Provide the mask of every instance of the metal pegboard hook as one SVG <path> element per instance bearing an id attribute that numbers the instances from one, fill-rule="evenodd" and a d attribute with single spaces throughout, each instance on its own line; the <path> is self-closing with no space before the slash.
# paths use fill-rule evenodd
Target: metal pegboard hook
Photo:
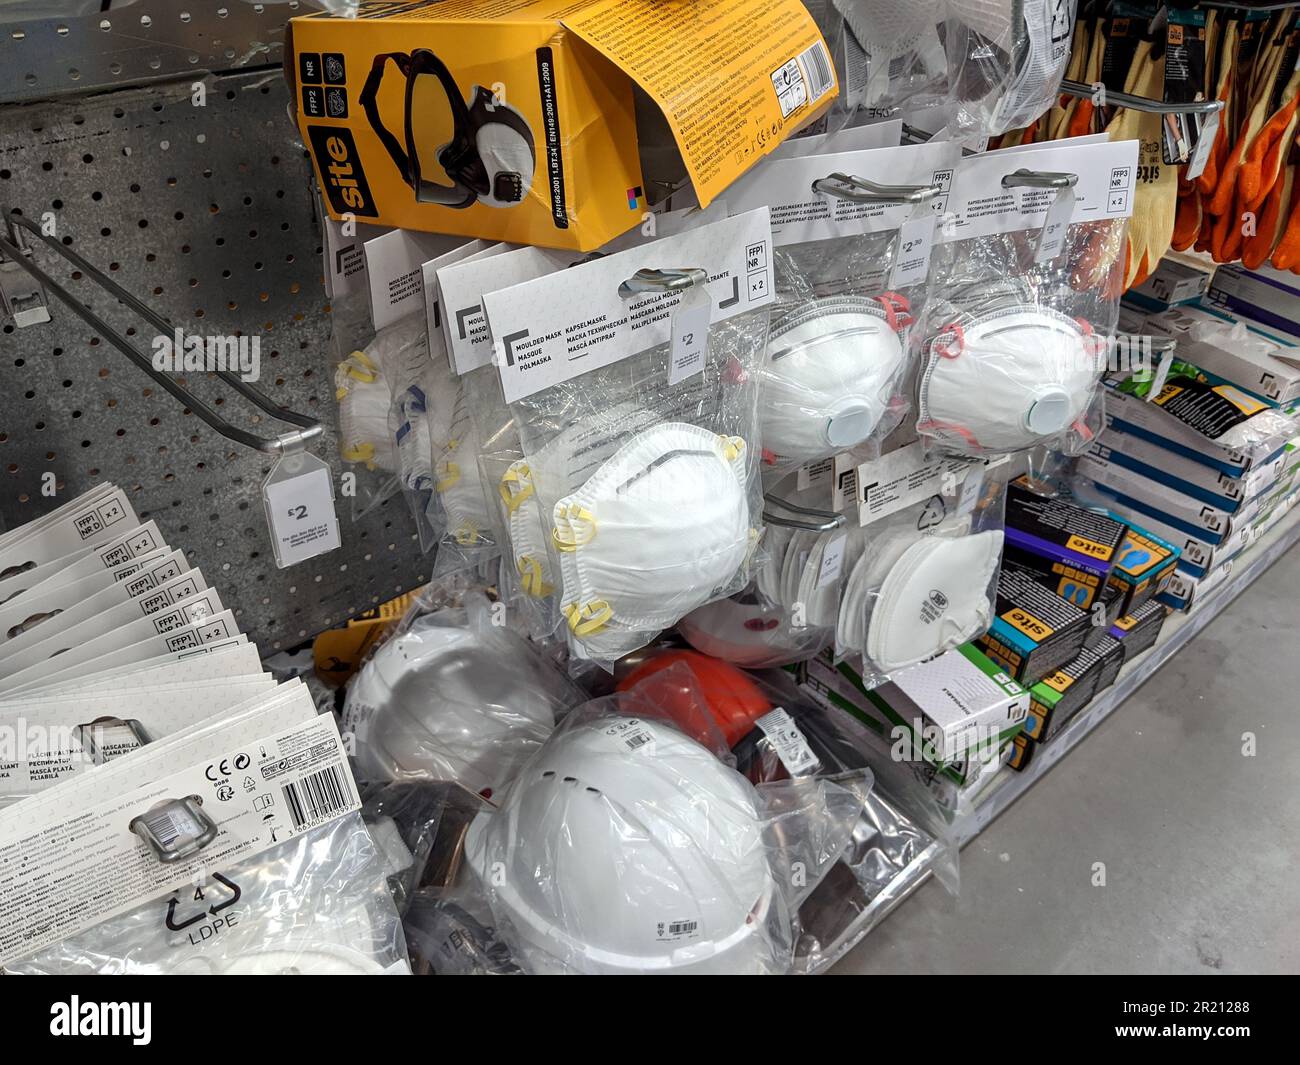
<path id="1" fill-rule="evenodd" d="M 632 277 L 625 280 L 620 284 L 618 291 L 621 298 L 626 299 L 647 293 L 663 293 L 683 291 L 697 284 L 704 284 L 707 280 L 707 271 L 701 268 L 685 268 L 651 269 L 639 269 Z"/>
<path id="2" fill-rule="evenodd" d="M 851 175 L 837 172 L 813 181 L 812 186 L 814 191 L 856 202 L 879 204 L 920 204 L 928 202 L 940 196 L 942 191 L 939 187 L 926 185 L 886 185 Z"/>
<path id="3" fill-rule="evenodd" d="M 232 425 L 172 377 L 155 368 L 153 362 L 25 255 L 21 247 L 7 239 L 0 238 L 0 253 L 12 260 L 116 348 L 161 388 L 196 414 L 203 421 L 227 439 L 262 452 L 284 453 L 286 447 L 299 449 L 323 433 L 323 424 L 309 416 L 279 407 L 261 391 L 228 369 L 213 370 L 215 376 L 273 418 L 299 426 L 299 430 L 274 437 L 264 437 Z M 148 322 L 162 335 L 171 335 L 175 329 L 164 318 L 77 253 L 44 233 L 33 221 L 14 210 L 5 210 L 6 232 L 17 238 L 16 226 L 26 230 L 77 268 L 100 287 Z"/>
<path id="4" fill-rule="evenodd" d="M 770 492 L 763 494 L 765 503 L 776 509 L 781 509 L 819 519 L 818 521 L 808 521 L 779 514 L 765 506 L 763 512 L 764 521 L 769 524 L 811 531 L 826 532 L 842 526 L 845 522 L 844 515 L 830 511 L 813 508 L 793 503 Z"/>
<path id="5" fill-rule="evenodd" d="M 1148 113 L 1167 115 L 1207 115 L 1224 109 L 1224 100 L 1207 100 L 1169 103 L 1126 93 L 1111 91 L 1100 85 L 1094 86 L 1064 79 L 1060 84 L 1060 92 L 1082 99 L 1095 99 L 1104 106 L 1115 106 Z"/>
<path id="6" fill-rule="evenodd" d="M 1000 184 L 1005 188 L 1021 188 L 1059 189 L 1072 188 L 1078 184 L 1078 174 L 1062 172 L 1034 171 L 1026 168 L 1022 168 L 1003 177 Z"/>

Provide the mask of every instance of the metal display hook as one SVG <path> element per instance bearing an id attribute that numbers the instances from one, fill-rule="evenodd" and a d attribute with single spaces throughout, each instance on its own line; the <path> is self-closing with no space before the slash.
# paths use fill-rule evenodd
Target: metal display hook
<path id="1" fill-rule="evenodd" d="M 1143 112 L 1166 115 L 1205 115 L 1224 110 L 1224 100 L 1208 100 L 1170 103 L 1120 92 L 1104 90 L 1105 105 L 1122 107 Z M 1081 99 L 1091 99 L 1100 90 L 1094 86 L 1063 79 L 1059 86 L 1062 93 Z"/>
<path id="2" fill-rule="evenodd" d="M 31 260 L 15 226 L 26 230 L 75 266 L 85 275 L 164 334 L 171 335 L 175 328 L 153 310 L 74 251 L 43 233 L 33 221 L 13 210 L 6 210 L 3 215 L 8 239 L 0 236 L 0 252 L 60 299 L 74 313 L 130 360 L 135 366 L 222 436 L 250 448 L 266 453 L 289 454 L 299 451 L 323 433 L 323 424 L 309 416 L 278 406 L 261 391 L 230 370 L 214 370 L 216 376 L 271 417 L 301 427 L 274 437 L 264 437 L 232 425 L 175 379 L 154 368 L 152 361 Z"/>
<path id="3" fill-rule="evenodd" d="M 626 299 L 648 293 L 666 293 L 686 290 L 694 285 L 706 283 L 708 276 L 704 268 L 656 269 L 644 268 L 639 270 L 631 277 L 621 282 L 618 291 L 621 298 Z"/>
<path id="4" fill-rule="evenodd" d="M 820 521 L 808 521 L 774 513 L 765 506 L 763 512 L 764 521 L 769 524 L 811 531 L 825 532 L 843 526 L 846 518 L 841 514 L 795 504 L 769 492 L 764 494 L 764 501 L 773 507 L 820 519 Z"/>
<path id="5" fill-rule="evenodd" d="M 1078 174 L 1061 172 L 1035 171 L 1023 168 L 1001 178 L 1001 185 L 1005 188 L 1014 188 L 1018 187 L 1052 189 L 1074 188 L 1078 181 Z"/>
<path id="6" fill-rule="evenodd" d="M 926 185 L 886 185 L 858 177 L 836 172 L 812 182 L 812 190 L 856 202 L 883 204 L 919 204 L 928 202 L 940 196 L 943 192 L 939 187 Z"/>

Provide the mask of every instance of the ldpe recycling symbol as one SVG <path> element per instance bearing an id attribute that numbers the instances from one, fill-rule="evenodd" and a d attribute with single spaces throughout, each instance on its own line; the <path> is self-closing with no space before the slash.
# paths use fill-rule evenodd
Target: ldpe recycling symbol
<path id="1" fill-rule="evenodd" d="M 923 531 L 941 523 L 946 515 L 946 504 L 941 496 L 935 495 L 927 502 L 917 521 L 918 530 Z"/>

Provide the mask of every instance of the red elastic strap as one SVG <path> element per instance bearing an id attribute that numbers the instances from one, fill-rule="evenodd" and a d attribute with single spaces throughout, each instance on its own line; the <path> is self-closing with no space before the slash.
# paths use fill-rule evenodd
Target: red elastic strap
<path id="1" fill-rule="evenodd" d="M 913 320 L 910 310 L 910 301 L 900 293 L 890 291 L 881 294 L 878 298 L 884 310 L 887 323 L 894 332 L 900 332 L 912 324 Z"/>
<path id="2" fill-rule="evenodd" d="M 746 383 L 748 379 L 748 375 L 740 361 L 734 356 L 731 356 L 725 372 L 725 378 L 728 383 L 735 384 L 742 384 Z"/>
<path id="3" fill-rule="evenodd" d="M 763 448 L 761 452 L 761 459 L 763 463 L 770 466 L 776 464 L 777 458 L 776 454 L 767 448 Z"/>
<path id="4" fill-rule="evenodd" d="M 916 430 L 924 435 L 937 435 L 944 432 L 953 433 L 964 439 L 973 450 L 980 450 L 979 442 L 972 432 L 967 428 L 951 423 L 930 420 L 923 422 L 917 422 Z"/>
<path id="5" fill-rule="evenodd" d="M 1091 442 L 1095 435 L 1083 419 L 1079 419 L 1073 424 L 1072 428 L 1077 432 L 1084 442 Z"/>
<path id="6" fill-rule="evenodd" d="M 960 324 L 954 323 L 945 327 L 933 343 L 934 350 L 940 357 L 954 359 L 959 356 L 964 348 L 964 329 Z M 956 350 L 952 350 L 955 341 Z"/>

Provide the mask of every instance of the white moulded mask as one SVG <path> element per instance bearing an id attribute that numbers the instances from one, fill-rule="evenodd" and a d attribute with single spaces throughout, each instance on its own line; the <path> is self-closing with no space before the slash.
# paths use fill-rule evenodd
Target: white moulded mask
<path id="1" fill-rule="evenodd" d="M 965 453 L 999 453 L 1029 449 L 1067 431 L 1085 415 L 1103 366 L 1092 331 L 1073 319 L 1046 308 L 1016 307 L 948 326 L 929 343 L 929 361 L 920 385 L 918 431 Z"/>
<path id="2" fill-rule="evenodd" d="M 561 606 L 574 638 L 594 654 L 616 657 L 644 643 L 644 634 L 660 631 L 700 605 L 718 596 L 742 568 L 757 536 L 750 523 L 744 441 L 685 423 L 661 423 L 634 435 L 579 488 L 554 506 L 552 539 L 560 562 L 563 591 Z"/>
<path id="3" fill-rule="evenodd" d="M 761 439 L 766 454 L 775 463 L 803 463 L 848 449 L 870 438 L 885 414 L 905 361 L 905 346 L 896 325 L 900 312 L 882 300 L 853 296 L 836 296 L 819 299 L 790 313 L 774 323 L 769 338 L 760 394 Z"/>
<path id="4" fill-rule="evenodd" d="M 887 556 L 894 558 L 882 581 L 868 621 L 864 651 L 867 658 L 886 673 L 925 660 L 976 637 L 986 629 L 994 612 L 988 589 L 1001 557 L 1003 531 L 990 530 L 962 537 L 901 535 L 886 548 Z"/>

